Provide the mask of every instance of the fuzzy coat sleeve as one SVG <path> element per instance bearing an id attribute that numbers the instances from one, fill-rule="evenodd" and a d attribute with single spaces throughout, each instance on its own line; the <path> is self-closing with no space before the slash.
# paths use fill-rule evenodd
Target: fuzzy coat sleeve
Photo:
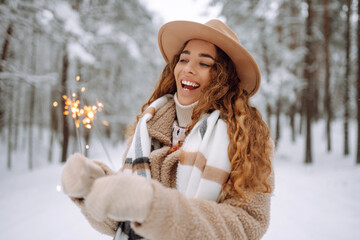
<path id="1" fill-rule="evenodd" d="M 252 240 L 259 239 L 263 236 L 267 229 L 269 224 L 271 193 L 255 193 L 247 197 L 247 202 L 238 207 L 236 206 L 241 202 L 241 198 L 231 197 L 226 199 L 221 203 L 198 199 L 188 199 L 175 189 L 166 188 L 156 181 L 152 181 L 154 192 L 154 196 L 149 214 L 143 223 L 132 223 L 132 226 L 136 233 L 150 240 L 175 239 L 225 239 Z M 271 179 L 272 184 L 274 179 Z"/>

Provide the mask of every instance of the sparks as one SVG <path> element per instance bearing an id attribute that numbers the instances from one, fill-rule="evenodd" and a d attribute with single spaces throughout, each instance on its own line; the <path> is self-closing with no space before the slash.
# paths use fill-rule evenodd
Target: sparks
<path id="1" fill-rule="evenodd" d="M 81 103 L 79 99 L 77 99 L 77 94 L 73 93 L 72 92 L 72 97 L 67 97 L 69 96 L 63 95 L 62 97 L 65 101 L 64 111 L 63 114 L 66 115 L 71 115 L 71 116 L 75 121 L 75 125 L 78 129 L 80 127 L 81 123 L 88 129 L 92 129 L 92 123 L 95 119 L 95 117 L 96 113 L 101 111 L 104 105 L 96 99 L 96 105 L 84 105 L 81 109 Z"/>

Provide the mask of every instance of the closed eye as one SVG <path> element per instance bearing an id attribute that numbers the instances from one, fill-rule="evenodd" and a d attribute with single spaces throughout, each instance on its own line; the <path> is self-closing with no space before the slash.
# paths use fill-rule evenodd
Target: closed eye
<path id="1" fill-rule="evenodd" d="M 211 67 L 211 65 L 209 64 L 204 63 L 200 63 L 201 66 L 207 67 Z"/>

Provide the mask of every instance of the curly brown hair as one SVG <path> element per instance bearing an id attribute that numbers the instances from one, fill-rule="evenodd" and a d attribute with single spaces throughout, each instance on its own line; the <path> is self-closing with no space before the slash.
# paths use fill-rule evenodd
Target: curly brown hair
<path id="1" fill-rule="evenodd" d="M 202 96 L 194 109 L 192 116 L 192 121 L 187 132 L 189 133 L 194 126 L 199 120 L 202 114 L 211 112 L 215 110 L 220 110 L 220 117 L 227 123 L 227 131 L 229 138 L 228 154 L 231 165 L 231 171 L 229 179 L 223 186 L 223 191 L 224 195 L 239 196 L 246 200 L 246 196 L 245 192 L 261 192 L 268 193 L 272 192 L 272 188 L 269 182 L 269 177 L 272 171 L 271 159 L 273 150 L 273 146 L 268 126 L 263 120 L 259 111 L 249 103 L 249 94 L 239 86 L 240 80 L 237 75 L 235 67 L 230 58 L 220 48 L 216 47 L 217 54 L 216 61 L 211 70 L 211 80 L 209 85 L 205 88 Z M 157 84 L 153 93 L 147 102 L 142 106 L 141 113 L 138 115 L 134 125 L 127 129 L 127 135 L 132 137 L 136 125 L 145 109 L 154 101 L 165 94 L 174 94 L 176 91 L 176 85 L 174 73 L 174 69 L 179 59 L 180 54 L 187 43 L 185 43 L 183 47 L 175 56 L 171 62 L 166 65 Z"/>

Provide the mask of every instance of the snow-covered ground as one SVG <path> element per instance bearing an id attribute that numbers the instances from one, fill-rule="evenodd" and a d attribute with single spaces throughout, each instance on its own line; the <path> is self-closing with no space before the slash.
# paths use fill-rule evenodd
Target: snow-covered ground
<path id="1" fill-rule="evenodd" d="M 291 143 L 288 132 L 284 131 L 274 160 L 275 178 L 275 192 L 272 200 L 271 221 L 269 229 L 263 239 L 268 240 L 348 240 L 359 239 L 360 233 L 360 166 L 355 166 L 355 126 L 352 124 L 350 154 L 347 158 L 342 156 L 342 127 L 341 122 L 335 125 L 333 131 L 333 150 L 331 154 L 326 153 L 324 129 L 322 124 L 315 125 L 314 133 L 313 164 L 304 166 L 303 162 L 304 142 L 302 138 L 298 138 L 295 144 Z M 26 154 L 19 152 L 14 155 L 14 163 L 12 172 L 6 171 L 5 166 L 6 155 L 5 146 L 0 144 L 0 163 L 0 239 L 8 240 L 17 239 L 57 239 L 61 240 L 96 239 L 112 239 L 100 234 L 91 228 L 76 206 L 61 192 L 57 191 L 63 166 L 57 163 L 50 164 L 46 163 L 46 152 L 35 151 L 35 168 L 30 172 L 26 170 Z M 121 147 L 108 149 L 114 162 L 119 162 L 124 149 Z M 92 152 L 91 158 L 102 159 L 106 162 L 104 151 L 100 147 Z M 100 143 L 92 143 L 99 147 Z"/>

